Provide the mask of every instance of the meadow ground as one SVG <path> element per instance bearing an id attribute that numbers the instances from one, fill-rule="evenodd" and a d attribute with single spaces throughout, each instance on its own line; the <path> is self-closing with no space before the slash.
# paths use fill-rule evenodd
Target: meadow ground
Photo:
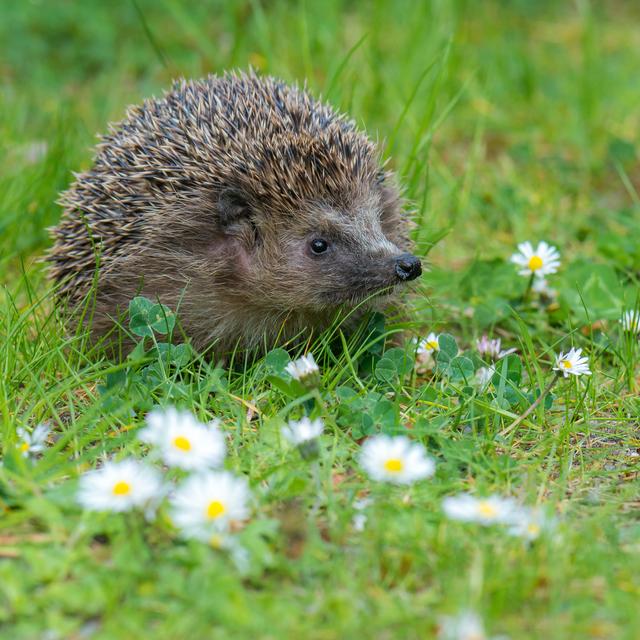
<path id="1" fill-rule="evenodd" d="M 629 639 L 640 638 L 639 359 L 638 332 L 619 323 L 623 311 L 638 308 L 640 264 L 639 133 L 640 8 L 633 2 L 482 2 L 444 1 L 204 2 L 121 0 L 113 2 L 3 2 L 0 6 L 0 250 L 1 303 L 0 637 L 14 640 L 38 638 L 326 638 L 476 638 L 443 619 L 472 611 L 484 621 L 487 637 Z M 39 259 L 49 242 L 46 230 L 61 215 L 55 200 L 77 171 L 88 166 L 95 134 L 123 115 L 125 106 L 162 90 L 175 78 L 248 67 L 302 82 L 351 114 L 384 143 L 416 212 L 415 241 L 432 266 L 411 298 L 411 322 L 374 317 L 356 336 L 326 336 L 309 346 L 320 366 L 320 383 L 310 390 L 290 379 L 284 350 L 223 370 L 188 351 L 164 347 L 157 331 L 122 365 L 89 351 L 81 336 L 65 337 Z M 137 512 L 118 514 L 82 510 L 75 498 L 80 475 L 112 458 L 150 458 L 137 434 L 152 406 L 186 407 L 203 421 L 218 418 L 227 439 L 226 469 L 250 480 L 250 513 L 242 529 L 213 546 L 180 535 L 162 505 L 153 523 Z M 380 433 L 411 436 L 436 463 L 435 475 L 404 486 L 374 479 L 360 463 L 363 438 Z M 535 509 L 540 527 L 518 532 L 485 507 L 485 522 L 464 522 L 443 511 L 444 498 L 462 493 L 508 497 Z M 559 249 L 561 265 L 540 294 L 508 259 L 525 240 L 546 240 Z M 281 436 L 281 426 L 307 412 L 325 422 L 316 460 L 306 460 Z M 555 356 L 573 346 L 582 349 L 593 375 L 559 377 L 549 397 L 518 426 L 512 423 L 554 377 Z M 442 334 L 432 355 L 416 354 L 415 343 L 383 340 L 400 331 L 409 336 Z M 518 351 L 487 370 L 492 356 L 475 344 L 485 334 Z M 26 437 L 41 422 L 51 427 L 42 451 L 23 452 Z M 137 333 L 147 332 L 144 301 L 138 301 Z"/>

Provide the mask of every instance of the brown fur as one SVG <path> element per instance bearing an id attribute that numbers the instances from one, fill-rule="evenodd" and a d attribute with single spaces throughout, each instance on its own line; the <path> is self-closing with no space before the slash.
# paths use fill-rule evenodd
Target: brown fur
<path id="1" fill-rule="evenodd" d="M 129 109 L 124 121 L 113 126 L 97 147 L 93 168 L 79 175 L 61 200 L 65 210 L 59 226 L 52 231 L 56 242 L 48 257 L 60 296 L 75 307 L 89 294 L 98 260 L 99 264 L 92 334 L 101 337 L 137 292 L 178 309 L 182 326 L 198 348 L 215 343 L 224 351 L 238 344 L 250 348 L 262 343 L 272 344 L 278 336 L 284 340 L 308 328 L 321 330 L 330 324 L 339 309 L 356 304 L 379 291 L 393 289 L 397 283 L 392 262 L 408 247 L 407 224 L 392 173 L 382 170 L 376 146 L 345 117 L 298 88 L 252 74 L 228 74 L 191 82 L 181 81 L 161 99 L 152 99 Z M 331 240 L 330 252 L 317 257 L 310 252 L 309 241 L 319 236 Z"/>

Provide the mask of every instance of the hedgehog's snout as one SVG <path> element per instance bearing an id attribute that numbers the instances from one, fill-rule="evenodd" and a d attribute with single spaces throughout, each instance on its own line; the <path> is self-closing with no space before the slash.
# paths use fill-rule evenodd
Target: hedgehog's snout
<path id="1" fill-rule="evenodd" d="M 421 262 L 419 258 L 409 253 L 403 253 L 395 259 L 395 272 L 400 281 L 410 281 L 415 279 L 421 275 L 422 271 Z"/>

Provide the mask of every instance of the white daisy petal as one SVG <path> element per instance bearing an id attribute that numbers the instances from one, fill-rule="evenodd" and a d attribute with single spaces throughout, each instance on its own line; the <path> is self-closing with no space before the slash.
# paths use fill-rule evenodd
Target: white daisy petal
<path id="1" fill-rule="evenodd" d="M 640 312 L 635 310 L 629 310 L 624 312 L 620 320 L 621 325 L 623 330 L 627 332 L 639 334 L 640 332 Z"/>
<path id="2" fill-rule="evenodd" d="M 534 292 L 546 297 L 547 299 L 553 300 L 557 298 L 558 294 L 557 290 L 550 287 L 546 278 L 542 277 L 536 277 L 533 282 L 532 289 Z"/>
<path id="3" fill-rule="evenodd" d="M 320 419 L 311 420 L 307 417 L 303 417 L 300 421 L 290 421 L 281 431 L 283 437 L 292 444 L 297 447 L 300 454 L 305 460 L 310 460 L 314 459 L 319 455 L 320 451 L 318 439 L 324 428 L 322 420 Z"/>
<path id="4" fill-rule="evenodd" d="M 360 456 L 360 464 L 371 478 L 378 481 L 384 481 L 399 484 L 410 484 L 416 481 L 432 476 L 435 471 L 435 461 L 428 457 L 424 448 L 421 444 L 413 442 L 404 436 L 396 436 L 378 435 L 370 438 L 362 445 Z"/>
<path id="5" fill-rule="evenodd" d="M 226 470 L 193 475 L 180 486 L 171 499 L 172 519 L 184 536 L 207 541 L 218 532 L 227 530 L 232 522 L 241 521 L 249 516 L 248 503 L 250 495 L 248 484 L 245 478 L 236 476 Z"/>
<path id="6" fill-rule="evenodd" d="M 511 348 L 507 350 L 501 350 L 501 339 L 498 338 L 491 340 L 484 334 L 482 338 L 476 341 L 476 346 L 479 354 L 491 360 L 498 360 L 515 352 L 517 348 Z"/>
<path id="7" fill-rule="evenodd" d="M 513 523 L 508 530 L 509 535 L 520 537 L 528 541 L 534 540 L 551 527 L 553 523 L 545 515 L 541 509 L 523 507 L 516 512 Z"/>
<path id="8" fill-rule="evenodd" d="M 486 526 L 494 524 L 509 524 L 513 522 L 517 511 L 517 503 L 511 498 L 505 498 L 494 495 L 483 498 L 476 497 L 470 494 L 463 493 L 455 496 L 446 497 L 443 501 L 442 506 L 445 513 L 450 519 L 481 524 Z"/>
<path id="9" fill-rule="evenodd" d="M 50 425 L 43 423 L 36 426 L 32 432 L 27 431 L 25 428 L 19 427 L 15 430 L 19 440 L 17 447 L 24 457 L 28 457 L 45 450 L 47 442 L 46 442 L 51 430 Z"/>
<path id="10" fill-rule="evenodd" d="M 474 385 L 480 390 L 484 390 L 488 386 L 492 379 L 494 375 L 496 370 L 492 365 L 488 367 L 481 367 L 475 372 L 474 381 Z"/>
<path id="11" fill-rule="evenodd" d="M 371 504 L 373 504 L 373 499 L 368 496 L 355 499 L 352 506 L 356 513 L 353 515 L 352 524 L 354 531 L 358 532 L 362 532 L 365 528 L 368 518 L 366 511 Z"/>
<path id="12" fill-rule="evenodd" d="M 219 466 L 223 463 L 226 451 L 224 436 L 215 420 L 207 425 L 200 423 L 189 411 L 179 411 L 172 407 L 165 410 L 156 410 L 148 414 L 146 418 L 147 427 L 139 432 L 139 439 L 157 447 L 163 460 L 167 465 L 189 470 L 205 469 Z"/>
<path id="13" fill-rule="evenodd" d="M 582 349 L 571 348 L 570 351 L 565 354 L 561 352 L 556 359 L 556 365 L 553 370 L 560 372 L 564 375 L 565 378 L 571 375 L 579 376 L 584 375 L 592 375 L 589 366 L 588 358 L 581 355 Z"/>
<path id="14" fill-rule="evenodd" d="M 310 380 L 315 380 L 318 376 L 319 372 L 319 368 L 314 358 L 313 354 L 310 353 L 294 361 L 288 363 L 285 369 L 295 380 L 303 382 Z"/>
<path id="15" fill-rule="evenodd" d="M 438 633 L 438 640 L 489 640 L 488 636 L 486 635 L 482 621 L 476 613 L 471 611 L 464 611 L 456 616 L 441 617 Z"/>
<path id="16" fill-rule="evenodd" d="M 296 446 L 308 441 L 318 438 L 322 434 L 324 427 L 322 419 L 311 420 L 306 416 L 298 421 L 289 421 L 288 425 L 282 428 L 282 435 L 287 441 Z"/>
<path id="17" fill-rule="evenodd" d="M 439 343 L 438 341 L 439 335 L 431 331 L 426 338 L 419 340 L 418 344 L 417 353 L 418 356 L 423 356 L 434 352 L 439 350 Z"/>
<path id="18" fill-rule="evenodd" d="M 466 610 L 455 616 L 446 616 L 441 618 L 438 630 L 438 640 L 508 640 L 507 636 L 488 636 L 485 631 L 484 625 L 482 620 L 475 611 Z"/>
<path id="19" fill-rule="evenodd" d="M 80 479 L 77 497 L 78 501 L 87 510 L 122 512 L 147 505 L 160 495 L 162 488 L 160 476 L 156 470 L 132 459 L 119 462 L 107 462 L 99 469 L 87 472 Z"/>
<path id="20" fill-rule="evenodd" d="M 366 513 L 359 512 L 359 513 L 354 514 L 351 523 L 353 530 L 357 532 L 362 532 L 366 528 L 366 524 L 368 520 L 368 517 Z"/>
<path id="21" fill-rule="evenodd" d="M 557 272 L 560 265 L 560 255 L 556 248 L 543 241 L 534 249 L 530 242 L 523 242 L 518 245 L 519 252 L 512 255 L 510 261 L 520 267 L 519 274 L 525 276 L 529 276 L 534 275 L 539 278 Z"/>

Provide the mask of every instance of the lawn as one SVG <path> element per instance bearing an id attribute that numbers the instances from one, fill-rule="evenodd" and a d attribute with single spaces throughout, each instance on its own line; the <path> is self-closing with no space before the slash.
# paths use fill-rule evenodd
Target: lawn
<path id="1" fill-rule="evenodd" d="M 33 2 L 0 5 L 0 508 L 0 637 L 9 639 L 388 638 L 635 639 L 640 637 L 640 350 L 638 321 L 620 322 L 623 313 L 640 309 L 639 8 L 636 2 L 467 1 L 459 0 L 346 2 L 136 0 Z M 215 360 L 167 342 L 173 310 L 158 324 L 150 301 L 135 299 L 130 321 L 139 345 L 122 363 L 110 360 L 79 334 L 68 334 L 56 310 L 41 258 L 50 243 L 47 231 L 61 216 L 56 200 L 78 171 L 89 168 L 96 137 L 129 106 L 163 91 L 175 79 L 247 67 L 303 84 L 348 113 L 381 144 L 399 176 L 416 223 L 413 241 L 430 268 L 406 298 L 405 311 L 367 317 L 355 333 L 335 328 L 306 347 L 319 365 L 319 375 L 296 380 L 288 363 L 303 354 L 276 348 L 264 357 Z M 81 499 L 89 471 L 131 458 L 162 472 L 163 482 L 184 488 L 188 472 L 164 465 L 159 444 L 144 441 L 144 423 L 173 405 L 191 413 L 182 418 L 224 436 L 226 477 L 249 484 L 244 516 L 226 533 L 208 541 L 186 536 L 166 499 L 153 510 L 94 511 Z M 375 471 L 364 454 L 383 437 L 408 438 L 424 465 L 407 483 Z M 524 241 L 546 241 L 559 251 L 560 266 L 542 283 L 509 260 Z M 323 434 L 301 449 L 288 442 L 282 428 L 306 415 L 323 423 Z M 557 357 L 580 348 L 591 375 L 561 375 Z M 450 506 L 463 493 L 476 497 L 466 516 Z M 524 515 L 536 526 L 522 530 L 502 510 Z M 37 426 L 45 424 L 43 446 L 28 446 Z"/>

